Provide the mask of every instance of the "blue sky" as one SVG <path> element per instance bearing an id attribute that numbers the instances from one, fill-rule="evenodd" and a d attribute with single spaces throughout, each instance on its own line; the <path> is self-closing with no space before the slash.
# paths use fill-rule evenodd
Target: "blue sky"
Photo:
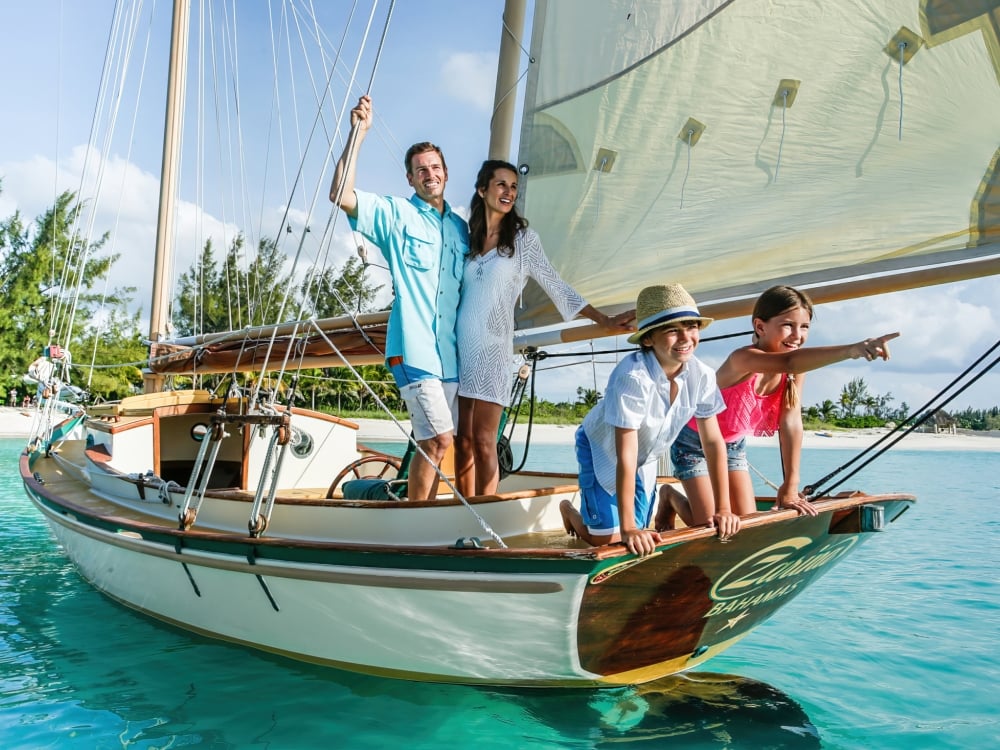
<path id="1" fill-rule="evenodd" d="M 467 206 L 475 173 L 487 150 L 503 0 L 398 0 L 372 89 L 378 126 L 361 153 L 358 187 L 384 193 L 408 193 L 400 162 L 407 144 L 429 139 L 443 147 L 449 166 L 448 198 L 455 206 Z M 49 207 L 58 191 L 78 188 L 114 3 L 107 0 L 37 0 L 0 3 L 0 65 L 5 72 L 5 116 L 0 119 L 0 217 L 19 210 L 28 221 Z M 874 393 L 890 393 L 913 408 L 922 404 L 997 340 L 1000 330 L 1000 284 L 996 277 L 817 307 L 810 344 L 844 343 L 891 331 L 902 331 L 889 363 L 847 362 L 808 376 L 805 392 L 806 404 L 836 397 L 846 381 L 863 376 Z M 98 213 L 96 231 L 116 231 L 115 251 L 123 253 L 111 283 L 139 286 L 136 301 L 148 310 L 148 284 L 133 272 L 151 263 L 160 160 L 159 141 L 162 124 L 162 64 L 150 62 L 145 81 L 160 106 L 137 112 L 132 137 L 112 145 L 103 164 L 109 174 L 120 174 L 127 189 L 111 203 L 122 207 L 122 218 Z M 536 388 L 544 398 L 573 400 L 578 385 L 602 389 L 612 365 L 605 356 L 601 364 L 559 369 L 541 376 Z M 954 408 L 1000 405 L 1000 375 L 992 374 L 957 398 Z M 710 364 L 719 365 L 731 343 L 703 344 L 698 354 Z M 249 23 L 264 25 L 266 3 L 236 4 Z M 160 60 L 169 37 L 167 30 L 151 36 L 149 60 Z M 266 48 L 240 48 L 249 69 L 266 63 Z M 352 252 L 350 236 L 339 232 L 333 261 L 339 264 Z M 362 87 L 367 81 L 381 21 L 374 25 L 366 65 L 358 72 Z M 745 330 L 748 321 L 719 322 L 709 333 Z M 264 155 L 250 144 L 246 151 L 249 171 L 262 166 Z M 332 215 L 324 197 L 310 224 L 320 226 Z M 321 13 L 339 11 L 349 3 L 316 3 Z M 245 105 L 266 104 L 272 92 L 264 91 Z M 169 14 L 169 2 L 159 0 L 156 14 Z M 184 271 L 194 257 L 179 257 L 178 266 Z M 277 187 L 291 180 L 286 166 Z M 327 174 L 311 176 L 319 183 L 330 180 Z M 277 199 L 271 213 L 282 213 Z M 324 160 L 313 161 L 317 173 Z M 594 348 L 611 348 L 599 340 Z M 220 226 L 232 220 L 221 215 Z M 330 36 L 340 32 L 331 24 Z"/>

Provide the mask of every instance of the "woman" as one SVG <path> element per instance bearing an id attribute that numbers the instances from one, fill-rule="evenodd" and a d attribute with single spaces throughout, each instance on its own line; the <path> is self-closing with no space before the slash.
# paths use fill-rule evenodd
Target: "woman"
<path id="1" fill-rule="evenodd" d="M 610 317 L 591 306 L 559 276 L 546 257 L 537 234 L 517 212 L 518 174 L 514 165 L 502 160 L 487 160 L 480 169 L 470 207 L 470 251 L 465 265 L 457 324 L 459 360 L 459 421 L 455 445 L 457 489 L 464 495 L 494 494 L 500 481 L 496 447 L 501 414 L 510 397 L 512 379 L 511 364 L 515 304 L 529 277 L 535 279 L 551 298 L 565 321 L 581 315 L 604 327 L 623 333 L 633 330 L 634 310 Z"/>

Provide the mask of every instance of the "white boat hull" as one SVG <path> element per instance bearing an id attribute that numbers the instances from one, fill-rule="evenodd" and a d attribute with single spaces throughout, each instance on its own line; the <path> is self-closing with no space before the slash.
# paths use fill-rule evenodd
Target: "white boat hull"
<path id="1" fill-rule="evenodd" d="M 150 616 L 195 631 L 299 659 L 359 671 L 422 680 L 503 683 L 600 681 L 600 676 L 583 670 L 575 658 L 575 618 L 586 575 L 508 576 L 478 573 L 269 563 L 254 565 L 227 556 L 183 551 L 86 526 L 42 507 L 60 544 L 88 582 L 109 596 Z"/>

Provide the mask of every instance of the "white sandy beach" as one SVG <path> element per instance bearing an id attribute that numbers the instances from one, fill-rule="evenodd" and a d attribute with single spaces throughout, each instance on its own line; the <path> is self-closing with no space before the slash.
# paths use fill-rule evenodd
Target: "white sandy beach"
<path id="1" fill-rule="evenodd" d="M 941 434 L 914 432 L 903 438 L 895 447 L 909 450 L 1000 451 L 1000 433 L 977 433 Z M 864 449 L 888 433 L 888 429 L 837 430 L 828 435 L 806 430 L 803 441 L 804 448 L 818 448 Z M 388 441 L 405 439 L 405 434 L 390 420 L 362 419 L 357 421 L 360 425 L 360 440 Z M 533 426 L 531 439 L 533 443 L 562 443 L 571 444 L 576 426 L 543 424 Z M 751 445 L 777 445 L 777 437 L 761 438 L 750 438 Z M 526 429 L 520 422 L 514 433 L 514 442 L 523 441 Z M 401 422 L 402 427 L 408 431 L 409 423 Z"/>
<path id="2" fill-rule="evenodd" d="M 946 434 L 915 432 L 905 437 L 894 447 L 907 450 L 1000 451 L 1000 433 L 994 432 Z M 812 449 L 835 448 L 860 450 L 875 442 L 889 431 L 885 429 L 837 430 L 829 433 L 805 432 L 804 447 Z M 402 429 L 389 419 L 358 419 L 360 442 L 404 440 L 409 431 L 409 422 L 401 422 Z M 0 406 L 0 437 L 11 438 L 29 437 L 34 423 L 33 411 Z M 559 425 L 543 424 L 533 426 L 531 441 L 537 443 L 572 443 L 576 425 Z M 749 439 L 752 445 L 777 445 L 777 437 Z M 527 428 L 519 423 L 514 436 L 515 442 L 523 440 Z"/>

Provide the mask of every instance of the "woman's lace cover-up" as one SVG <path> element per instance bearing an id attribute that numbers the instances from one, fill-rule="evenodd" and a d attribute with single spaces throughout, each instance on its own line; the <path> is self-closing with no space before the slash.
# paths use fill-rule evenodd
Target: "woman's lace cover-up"
<path id="1" fill-rule="evenodd" d="M 483 255 L 468 259 L 465 265 L 457 323 L 457 340 L 459 355 L 459 395 L 508 406 L 513 376 L 513 344 L 515 304 L 529 277 L 534 278 L 553 301 L 565 321 L 572 319 L 588 304 L 572 287 L 562 280 L 545 255 L 538 234 L 533 229 L 527 228 L 516 234 L 513 257 L 502 256 L 494 249 Z"/>

